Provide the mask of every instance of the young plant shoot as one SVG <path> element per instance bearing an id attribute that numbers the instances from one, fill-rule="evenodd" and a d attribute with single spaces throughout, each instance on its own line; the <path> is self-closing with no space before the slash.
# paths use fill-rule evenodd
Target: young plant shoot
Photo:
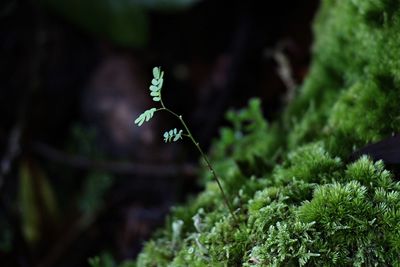
<path id="1" fill-rule="evenodd" d="M 162 92 L 164 72 L 162 71 L 160 67 L 153 67 L 153 78 L 151 82 L 150 88 L 150 96 L 153 97 L 153 101 L 160 104 L 160 108 L 152 108 L 145 111 L 133 122 L 140 127 L 144 122 L 148 122 L 154 115 L 157 111 L 165 111 L 169 113 L 175 117 L 179 120 L 184 130 L 173 129 L 166 131 L 163 135 L 165 142 L 175 142 L 186 137 L 190 139 L 197 149 L 201 155 L 207 166 L 218 186 L 224 201 L 232 216 L 236 222 L 237 220 L 232 207 L 224 191 L 221 183 L 219 178 L 207 156 L 203 151 L 199 144 L 194 137 L 188 127 L 186 123 L 183 119 L 182 115 L 179 115 L 165 106 L 162 97 Z"/>

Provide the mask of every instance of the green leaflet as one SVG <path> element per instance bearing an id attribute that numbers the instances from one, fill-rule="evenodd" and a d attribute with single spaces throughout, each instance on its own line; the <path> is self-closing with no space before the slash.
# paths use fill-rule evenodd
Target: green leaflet
<path id="1" fill-rule="evenodd" d="M 154 115 L 154 114 L 157 110 L 156 108 L 152 108 L 148 110 L 147 110 L 140 115 L 134 122 L 136 124 L 140 127 L 145 121 L 148 122 Z"/>
<path id="2" fill-rule="evenodd" d="M 154 97 L 153 98 L 153 101 L 158 102 L 161 100 L 161 91 L 163 84 L 163 79 L 164 73 L 165 72 L 161 71 L 160 67 L 156 67 L 154 68 L 153 69 L 153 78 L 151 83 L 152 83 L 149 88 L 151 92 L 150 91 L 150 96 Z"/>
<path id="3" fill-rule="evenodd" d="M 152 83 L 149 88 L 150 90 L 150 96 L 154 97 L 153 98 L 153 101 L 157 102 L 161 101 L 161 91 L 163 84 L 163 80 L 164 72 L 160 70 L 162 69 L 160 67 L 157 67 L 153 68 L 153 78 L 151 83 Z M 155 108 L 151 108 L 142 113 L 134 122 L 136 124 L 140 127 L 145 121 L 148 122 L 154 115 L 154 113 L 158 110 Z"/>
<path id="4" fill-rule="evenodd" d="M 182 139 L 182 136 L 183 130 L 179 130 L 179 132 L 176 128 L 165 132 L 163 136 L 166 143 L 169 142 L 175 142 L 180 139 Z"/>

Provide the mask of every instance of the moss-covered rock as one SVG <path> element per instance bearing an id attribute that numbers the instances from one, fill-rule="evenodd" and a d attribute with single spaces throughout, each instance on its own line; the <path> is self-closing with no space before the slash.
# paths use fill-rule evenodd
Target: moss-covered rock
<path id="1" fill-rule="evenodd" d="M 211 156 L 235 208 L 239 222 L 234 220 L 224 205 L 217 187 L 204 170 L 205 191 L 183 206 L 174 209 L 165 228 L 146 244 L 137 261 L 137 266 L 368 266 L 400 266 L 400 184 L 381 161 L 375 162 L 364 156 L 352 163 L 347 162 L 349 155 L 355 150 L 367 144 L 384 138 L 400 130 L 400 5 L 398 0 L 323 0 L 314 25 L 315 41 L 310 72 L 294 101 L 288 107 L 280 120 L 271 125 L 264 120 L 260 111 L 260 102 L 253 99 L 248 109 L 236 113 L 230 112 L 228 116 L 234 127 L 222 129 L 220 139 L 214 144 Z"/>

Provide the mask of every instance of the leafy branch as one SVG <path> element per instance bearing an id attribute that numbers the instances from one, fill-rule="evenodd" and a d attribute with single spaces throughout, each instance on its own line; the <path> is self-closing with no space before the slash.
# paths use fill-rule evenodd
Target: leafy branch
<path id="1" fill-rule="evenodd" d="M 179 115 L 173 111 L 166 107 L 162 99 L 162 90 L 164 73 L 160 67 L 153 68 L 153 78 L 149 87 L 150 91 L 150 95 L 153 99 L 154 102 L 159 102 L 161 106 L 160 108 L 152 108 L 145 111 L 133 122 L 140 127 L 144 122 L 148 122 L 154 115 L 157 111 L 165 111 L 169 113 L 175 117 L 179 120 L 184 129 L 179 130 L 175 128 L 165 132 L 163 136 L 165 142 L 175 142 L 186 137 L 190 139 L 197 149 L 201 155 L 207 166 L 218 186 L 224 201 L 232 216 L 237 223 L 238 221 L 231 205 L 223 189 L 222 185 L 218 176 L 206 154 L 205 154 L 197 141 L 192 134 L 186 123 L 183 119 L 182 115 Z"/>

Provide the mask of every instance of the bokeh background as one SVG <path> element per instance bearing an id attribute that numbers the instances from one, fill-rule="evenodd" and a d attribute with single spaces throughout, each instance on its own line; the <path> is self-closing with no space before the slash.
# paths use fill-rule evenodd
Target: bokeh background
<path id="1" fill-rule="evenodd" d="M 167 105 L 186 117 L 195 136 L 206 151 L 218 135 L 218 128 L 227 124 L 224 115 L 227 110 L 243 107 L 254 96 L 262 100 L 265 117 L 273 121 L 308 71 L 312 38 L 310 25 L 319 1 L 155 0 L 1 0 L 0 8 L 0 266 L 87 266 L 88 257 L 101 254 L 118 261 L 135 258 L 144 243 L 164 221 L 171 206 L 184 202 L 202 189 L 198 177 L 198 154 L 188 141 L 164 145 L 161 133 L 177 125 L 172 117 L 160 115 L 139 129 L 133 123 L 134 119 L 151 105 L 148 89 L 152 67 L 161 66 L 165 72 L 163 95 Z"/>

